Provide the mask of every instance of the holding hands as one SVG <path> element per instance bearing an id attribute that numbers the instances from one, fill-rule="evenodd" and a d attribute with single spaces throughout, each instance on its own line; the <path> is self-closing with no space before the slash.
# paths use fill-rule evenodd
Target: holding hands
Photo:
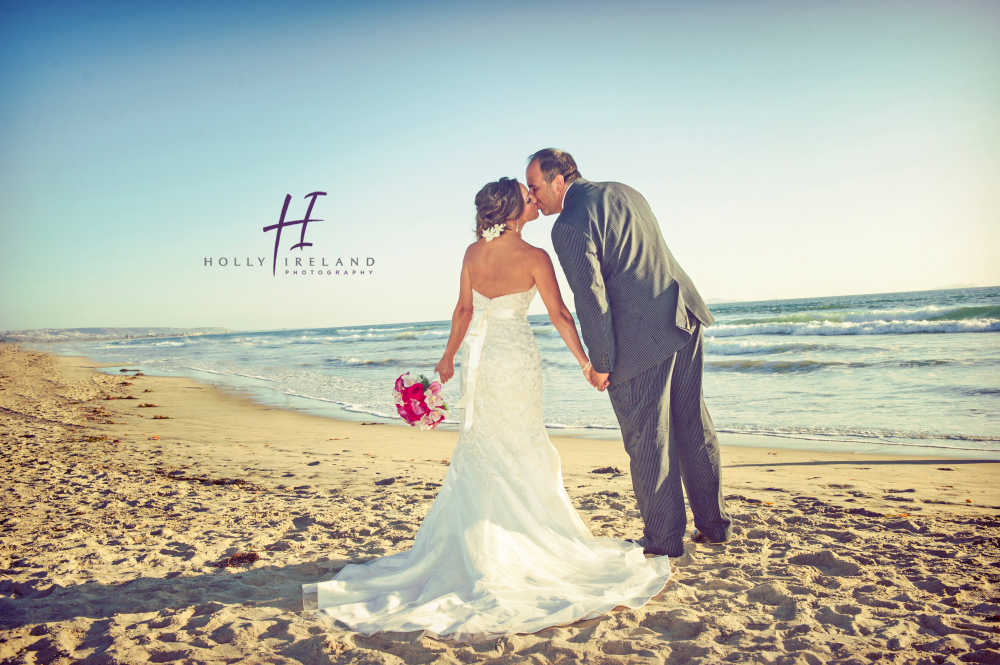
<path id="1" fill-rule="evenodd" d="M 588 361 L 581 368 L 585 377 L 591 386 L 602 392 L 606 389 L 609 384 L 608 378 L 609 374 L 602 374 L 593 369 L 592 362 Z M 441 384 L 447 383 L 454 375 L 455 371 L 454 358 L 449 358 L 447 355 L 438 362 L 433 371 L 439 375 Z"/>
<path id="2" fill-rule="evenodd" d="M 590 361 L 588 361 L 581 367 L 585 377 L 591 385 L 601 392 L 605 390 L 609 384 L 608 378 L 609 374 L 603 374 L 595 371 Z"/>
<path id="3" fill-rule="evenodd" d="M 609 384 L 608 378 L 610 374 L 597 372 L 593 367 L 590 361 L 587 361 L 581 368 L 585 377 L 591 386 L 602 392 L 606 389 Z M 454 375 L 455 371 L 454 358 L 449 358 L 447 355 L 438 362 L 433 371 L 439 375 L 441 384 L 447 383 Z"/>

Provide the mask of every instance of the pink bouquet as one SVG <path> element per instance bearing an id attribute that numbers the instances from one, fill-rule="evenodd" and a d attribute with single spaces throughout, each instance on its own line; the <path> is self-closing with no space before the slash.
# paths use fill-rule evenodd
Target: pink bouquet
<path id="1" fill-rule="evenodd" d="M 444 413 L 447 407 L 440 394 L 442 387 L 438 381 L 432 381 L 421 375 L 419 381 L 411 378 L 403 378 L 409 375 L 409 371 L 396 380 L 394 387 L 395 402 L 398 413 L 410 426 L 418 426 L 423 430 L 432 429 L 445 419 Z"/>

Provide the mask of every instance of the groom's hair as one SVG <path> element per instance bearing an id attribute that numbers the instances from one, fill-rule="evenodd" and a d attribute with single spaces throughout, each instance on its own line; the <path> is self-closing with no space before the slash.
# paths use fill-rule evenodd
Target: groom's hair
<path id="1" fill-rule="evenodd" d="M 537 161 L 546 183 L 551 183 L 557 175 L 562 175 L 565 183 L 567 185 L 582 177 L 572 156 L 567 152 L 553 148 L 547 148 L 538 151 L 528 157 L 528 164 Z"/>

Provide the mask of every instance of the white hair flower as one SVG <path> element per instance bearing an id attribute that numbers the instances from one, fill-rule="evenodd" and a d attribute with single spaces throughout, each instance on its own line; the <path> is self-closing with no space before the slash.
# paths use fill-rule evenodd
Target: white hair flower
<path id="1" fill-rule="evenodd" d="M 506 225 L 502 223 L 499 223 L 487 229 L 482 232 L 482 237 L 487 241 L 485 242 L 490 242 L 491 240 L 500 236 L 506 227 Z"/>

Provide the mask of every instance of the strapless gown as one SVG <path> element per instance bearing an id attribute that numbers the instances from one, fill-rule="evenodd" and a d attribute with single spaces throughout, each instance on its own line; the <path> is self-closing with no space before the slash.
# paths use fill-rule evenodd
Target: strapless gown
<path id="1" fill-rule="evenodd" d="M 474 640 L 515 633 L 529 633 L 603 614 L 620 605 L 639 608 L 662 590 L 671 574 L 668 557 L 645 558 L 641 547 L 621 540 L 593 537 L 573 507 L 563 486 L 559 455 L 547 436 L 542 413 L 542 366 L 538 347 L 525 314 L 537 288 L 490 299 L 474 291 L 474 314 L 461 359 L 460 375 L 463 397 L 462 428 L 439 494 L 421 525 L 410 550 L 378 558 L 361 565 L 347 565 L 332 580 L 303 585 L 303 608 L 316 610 L 320 617 L 367 635 L 380 631 L 422 631 L 430 636 Z"/>

